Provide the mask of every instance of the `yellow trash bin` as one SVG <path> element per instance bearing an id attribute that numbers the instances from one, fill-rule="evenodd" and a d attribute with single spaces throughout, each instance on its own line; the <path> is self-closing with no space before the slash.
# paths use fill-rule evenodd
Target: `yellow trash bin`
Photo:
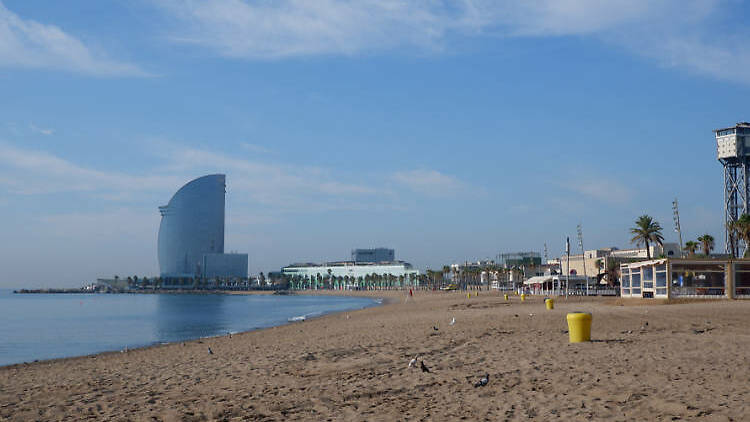
<path id="1" fill-rule="evenodd" d="M 526 297 L 526 296 L 527 295 L 522 293 L 520 296 L 521 302 L 524 302 Z"/>
<path id="2" fill-rule="evenodd" d="M 554 309 L 554 300 L 551 298 L 546 298 L 545 301 L 545 305 L 547 310 L 551 310 Z"/>
<path id="3" fill-rule="evenodd" d="M 591 328 L 592 316 L 590 313 L 582 312 L 567 313 L 567 319 L 569 334 L 569 342 L 571 343 L 586 342 L 591 340 Z"/>
<path id="4" fill-rule="evenodd" d="M 504 300 L 507 301 L 508 301 L 508 294 L 504 294 Z"/>

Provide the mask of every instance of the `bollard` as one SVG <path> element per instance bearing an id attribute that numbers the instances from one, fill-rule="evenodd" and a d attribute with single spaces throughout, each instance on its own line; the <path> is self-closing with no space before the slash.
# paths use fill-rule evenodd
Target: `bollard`
<path id="1" fill-rule="evenodd" d="M 527 295 L 522 293 L 520 296 L 521 302 L 524 302 L 526 297 L 526 296 Z"/>
<path id="2" fill-rule="evenodd" d="M 504 294 L 504 300 L 507 301 L 508 301 L 508 294 Z"/>
<path id="3" fill-rule="evenodd" d="M 553 310 L 554 308 L 554 300 L 551 298 L 546 298 L 545 301 L 545 305 L 547 310 Z"/>
<path id="4" fill-rule="evenodd" d="M 569 334 L 569 342 L 571 343 L 586 342 L 590 340 L 592 316 L 590 313 L 582 312 L 567 313 L 567 319 Z"/>

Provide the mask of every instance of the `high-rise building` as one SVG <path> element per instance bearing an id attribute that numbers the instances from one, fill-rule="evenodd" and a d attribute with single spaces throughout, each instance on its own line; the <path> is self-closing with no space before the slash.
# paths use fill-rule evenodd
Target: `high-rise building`
<path id="1" fill-rule="evenodd" d="M 177 191 L 166 206 L 158 207 L 162 217 L 158 237 L 158 258 L 161 276 L 168 279 L 173 278 L 219 277 L 228 278 L 247 278 L 247 254 L 224 254 L 225 206 L 225 174 L 216 174 L 201 177 L 190 181 Z"/>
<path id="2" fill-rule="evenodd" d="M 351 253 L 351 260 L 355 262 L 367 262 L 371 263 L 382 262 L 391 262 L 395 261 L 395 250 L 386 248 L 375 248 L 371 249 L 354 249 Z"/>

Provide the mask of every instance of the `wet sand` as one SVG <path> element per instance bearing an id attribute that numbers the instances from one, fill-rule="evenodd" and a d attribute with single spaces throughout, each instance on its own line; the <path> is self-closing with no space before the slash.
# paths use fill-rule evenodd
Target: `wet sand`
<path id="1" fill-rule="evenodd" d="M 546 311 L 540 297 L 521 304 L 517 296 L 507 304 L 500 294 L 486 292 L 467 300 L 465 293 L 418 292 L 414 301 L 404 303 L 405 292 L 361 293 L 389 298 L 392 302 L 376 308 L 325 316 L 318 319 L 235 335 L 128 351 L 0 368 L 0 420 L 343 420 L 577 420 L 602 419 L 613 420 L 746 420 L 750 414 L 750 301 L 718 301 L 668 305 L 622 306 L 604 299 L 557 299 L 555 310 Z M 592 343 L 568 344 L 565 312 L 587 310 L 593 314 Z M 407 368 L 408 362 L 418 353 L 431 372 Z M 487 372 L 490 376 L 488 386 L 476 388 L 471 385 Z"/>

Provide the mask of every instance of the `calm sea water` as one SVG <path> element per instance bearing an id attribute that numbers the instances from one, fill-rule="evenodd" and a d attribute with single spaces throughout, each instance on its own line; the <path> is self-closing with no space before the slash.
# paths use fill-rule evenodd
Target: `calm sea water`
<path id="1" fill-rule="evenodd" d="M 148 294 L 13 294 L 11 290 L 0 289 L 0 365 L 118 350 L 166 342 L 173 342 L 273 326 L 287 323 L 289 318 L 300 316 L 312 317 L 332 312 L 359 309 L 377 304 L 373 299 L 322 296 L 223 295 Z"/>

